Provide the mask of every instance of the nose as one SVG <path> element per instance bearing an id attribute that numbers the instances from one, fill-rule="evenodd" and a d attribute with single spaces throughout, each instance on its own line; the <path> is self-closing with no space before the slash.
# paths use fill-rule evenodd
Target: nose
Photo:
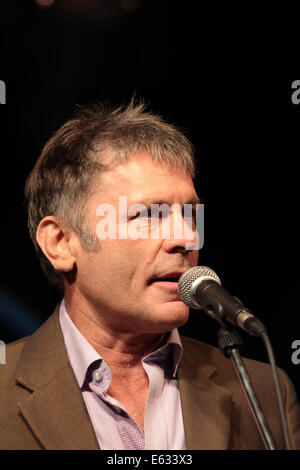
<path id="1" fill-rule="evenodd" d="M 191 218 L 187 218 L 183 216 L 181 211 L 175 211 L 170 214 L 169 221 L 170 224 L 168 236 L 163 238 L 163 247 L 165 251 L 169 253 L 182 252 L 199 249 L 199 235 Z"/>

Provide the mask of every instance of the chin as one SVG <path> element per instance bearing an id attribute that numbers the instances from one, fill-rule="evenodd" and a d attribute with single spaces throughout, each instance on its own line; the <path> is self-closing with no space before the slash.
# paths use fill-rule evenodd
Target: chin
<path id="1" fill-rule="evenodd" d="M 170 331 L 183 325 L 186 323 L 189 317 L 189 308 L 180 301 L 175 301 L 171 302 L 168 302 L 162 305 L 157 308 L 157 314 L 155 320 L 155 326 L 159 328 L 159 332 L 161 333 Z"/>

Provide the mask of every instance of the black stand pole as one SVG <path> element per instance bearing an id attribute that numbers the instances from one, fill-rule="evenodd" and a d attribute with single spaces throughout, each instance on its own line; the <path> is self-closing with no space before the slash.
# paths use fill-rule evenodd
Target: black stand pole
<path id="1" fill-rule="evenodd" d="M 258 400 L 243 362 L 240 352 L 243 345 L 242 339 L 235 329 L 231 327 L 223 325 L 218 331 L 218 341 L 220 350 L 223 352 L 224 356 L 232 359 L 234 366 L 242 385 L 244 391 L 246 395 L 257 426 L 267 450 L 277 450 L 267 422 L 262 411 Z"/>

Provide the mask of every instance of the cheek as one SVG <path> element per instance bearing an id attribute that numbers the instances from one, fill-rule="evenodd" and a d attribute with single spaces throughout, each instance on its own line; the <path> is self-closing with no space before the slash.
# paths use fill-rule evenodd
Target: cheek
<path id="1" fill-rule="evenodd" d="M 101 296 L 111 295 L 112 291 L 117 292 L 126 292 L 129 297 L 133 293 L 142 292 L 145 287 L 146 281 L 153 268 L 152 267 L 157 257 L 161 247 L 160 241 L 154 240 L 134 240 L 130 239 L 122 240 L 113 240 L 107 239 L 100 242 L 100 250 L 97 252 L 88 252 L 82 251 L 77 261 L 77 281 L 80 288 Z"/>
<path id="2" fill-rule="evenodd" d="M 196 250 L 192 252 L 192 254 L 193 264 L 197 265 L 199 256 L 199 251 L 197 250 L 196 252 Z"/>
<path id="3" fill-rule="evenodd" d="M 141 263 L 143 252 L 143 250 L 138 250 L 138 245 L 137 241 L 131 240 L 102 240 L 100 244 L 100 251 L 97 253 L 93 253 L 87 263 L 86 270 L 91 270 L 92 275 L 105 284 L 113 281 L 115 287 L 120 283 L 124 286 L 124 285 L 129 283 Z"/>
<path id="4" fill-rule="evenodd" d="M 191 250 L 187 256 L 186 261 L 187 265 L 185 265 L 189 268 L 191 268 L 198 265 L 199 263 L 199 251 L 197 250 Z"/>
<path id="5" fill-rule="evenodd" d="M 98 278 L 101 271 L 100 267 L 100 263 L 95 253 L 88 253 L 84 256 L 80 257 L 80 259 L 77 259 L 76 266 L 77 264 L 77 281 L 79 286 L 83 286 L 85 284 L 93 285 L 93 284 L 97 283 Z"/>

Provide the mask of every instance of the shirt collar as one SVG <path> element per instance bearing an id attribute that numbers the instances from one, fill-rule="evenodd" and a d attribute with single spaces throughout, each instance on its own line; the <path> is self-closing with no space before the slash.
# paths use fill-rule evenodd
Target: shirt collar
<path id="1" fill-rule="evenodd" d="M 103 359 L 91 345 L 74 324 L 67 312 L 64 300 L 62 300 L 59 311 L 59 319 L 69 359 L 78 383 L 81 388 L 85 380 L 86 374 L 92 363 Z M 166 378 L 170 379 L 176 377 L 178 366 L 182 356 L 183 350 L 178 330 L 174 329 L 169 334 L 166 340 L 166 343 L 155 351 L 143 358 L 143 362 L 156 364 L 163 368 L 165 373 Z"/>
<path id="2" fill-rule="evenodd" d="M 182 357 L 183 350 L 178 331 L 177 329 L 173 329 L 169 334 L 165 344 L 155 351 L 146 356 L 143 360 L 143 362 L 148 363 L 153 363 L 158 365 L 163 368 L 165 373 L 165 377 L 169 379 L 176 377 L 178 366 Z"/>

